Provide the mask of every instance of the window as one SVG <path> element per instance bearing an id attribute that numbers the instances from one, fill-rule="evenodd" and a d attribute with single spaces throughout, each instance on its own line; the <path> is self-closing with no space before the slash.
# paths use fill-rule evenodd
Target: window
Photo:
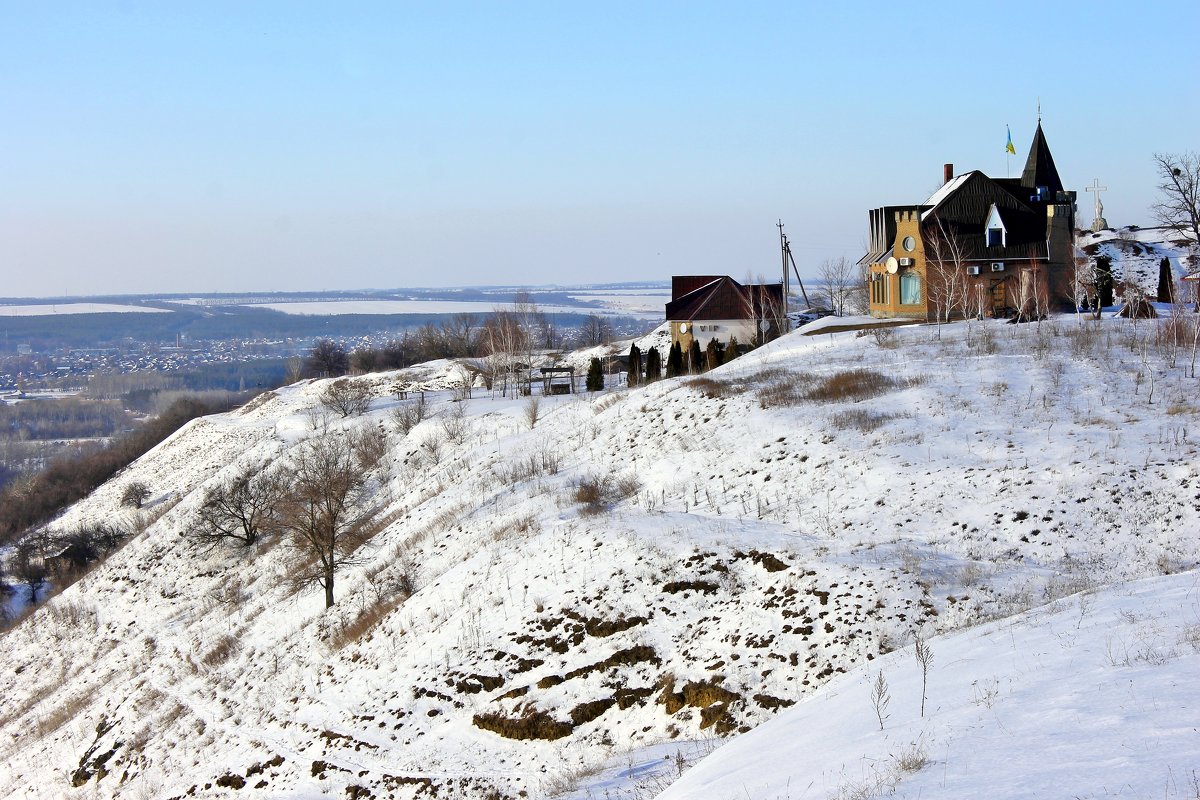
<path id="1" fill-rule="evenodd" d="M 987 247 L 999 247 L 1004 245 L 1004 232 L 1003 228 L 995 227 L 989 227 L 987 230 Z"/>
<path id="2" fill-rule="evenodd" d="M 907 272 L 900 276 L 900 303 L 903 305 L 916 305 L 921 303 L 921 292 L 920 277 L 916 274 L 912 272 Z"/>

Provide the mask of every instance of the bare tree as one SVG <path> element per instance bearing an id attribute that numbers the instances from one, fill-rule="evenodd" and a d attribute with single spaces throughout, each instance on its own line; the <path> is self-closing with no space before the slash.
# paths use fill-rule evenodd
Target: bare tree
<path id="1" fill-rule="evenodd" d="M 342 418 L 365 413 L 369 410 L 372 394 L 370 386 L 364 381 L 358 381 L 342 378 L 331 383 L 319 396 L 320 403 L 325 407 L 339 414 Z"/>
<path id="2" fill-rule="evenodd" d="M 441 323 L 442 332 L 447 348 L 454 357 L 472 357 L 476 355 L 478 344 L 478 330 L 479 324 L 476 315 L 469 313 L 457 313 Z"/>
<path id="3" fill-rule="evenodd" d="M 141 508 L 143 504 L 151 495 L 151 491 L 145 483 L 140 481 L 133 481 L 126 485 L 120 499 L 121 505 L 136 508 Z"/>
<path id="4" fill-rule="evenodd" d="M 196 539 L 210 545 L 228 541 L 247 547 L 256 544 L 261 534 L 272 529 L 276 516 L 277 507 L 288 488 L 281 475 L 246 467 L 228 481 L 209 488 L 206 492 L 198 516 L 198 523 L 193 532 Z"/>
<path id="5" fill-rule="evenodd" d="M 334 605 L 334 586 L 337 569 L 356 562 L 354 554 L 360 544 L 364 520 L 358 507 L 364 499 L 365 474 L 347 438 L 334 435 L 323 435 L 303 445 L 291 464 L 292 482 L 279 505 L 278 529 L 289 537 L 289 543 L 303 558 L 303 567 L 297 577 L 300 581 L 318 585 L 324 589 L 326 609 Z"/>
<path id="6" fill-rule="evenodd" d="M 591 314 L 586 317 L 580 329 L 582 344 L 586 346 L 596 346 L 608 343 L 611 338 L 611 327 L 605 318 L 597 314 Z"/>
<path id="7" fill-rule="evenodd" d="M 966 270 L 966 249 L 961 238 L 946 228 L 942 221 L 938 220 L 937 228 L 924 240 L 927 278 L 926 285 L 929 299 L 933 304 L 940 339 L 940 323 L 947 322 L 955 311 L 962 311 L 966 316 L 968 289 Z"/>
<path id="8" fill-rule="evenodd" d="M 1193 152 L 1179 154 L 1155 153 L 1154 160 L 1160 183 L 1158 188 L 1163 198 L 1152 206 L 1152 213 L 1162 225 L 1191 237 L 1193 251 L 1200 250 L 1200 155 Z"/>
<path id="9" fill-rule="evenodd" d="M 36 547 L 33 541 L 27 538 L 18 544 L 13 555 L 12 568 L 13 577 L 29 588 L 31 603 L 37 603 L 37 592 L 46 585 L 47 573 L 44 558 L 35 554 Z"/>
<path id="10" fill-rule="evenodd" d="M 503 396 L 508 396 L 510 389 L 516 396 L 516 383 L 513 379 L 516 371 L 518 356 L 528 351 L 528 337 L 515 312 L 497 308 L 485 322 L 483 335 L 487 370 L 493 375 L 492 391 L 500 390 Z"/>
<path id="11" fill-rule="evenodd" d="M 343 346 L 329 339 L 322 339 L 316 343 L 305 360 L 304 369 L 305 374 L 312 377 L 335 377 L 343 375 L 349 370 L 349 356 Z"/>
<path id="12" fill-rule="evenodd" d="M 828 300 L 830 309 L 838 316 L 845 316 L 847 305 L 851 302 L 854 292 L 859 289 L 860 275 L 853 262 L 843 256 L 822 261 L 818 268 L 818 276 L 822 284 L 821 293 Z"/>
<path id="13" fill-rule="evenodd" d="M 1069 296 L 1081 325 L 1083 321 L 1083 309 L 1089 305 L 1094 296 L 1098 303 L 1097 280 L 1094 267 L 1090 259 L 1078 250 L 1069 267 L 1070 273 Z"/>

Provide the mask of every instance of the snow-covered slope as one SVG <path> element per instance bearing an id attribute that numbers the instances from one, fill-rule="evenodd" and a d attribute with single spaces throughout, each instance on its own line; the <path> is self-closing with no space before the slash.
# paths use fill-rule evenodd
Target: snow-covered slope
<path id="1" fill-rule="evenodd" d="M 352 797 L 542 797 L 559 795 L 598 764 L 632 749 L 750 730 L 846 671 L 901 647 L 917 629 L 933 633 L 1020 611 L 1096 584 L 1194 567 L 1199 557 L 1191 518 L 1197 509 L 1194 382 L 1153 346 L 1153 326 L 1066 319 L 1035 327 L 980 323 L 904 329 L 868 336 L 785 337 L 707 375 L 592 395 L 543 398 L 533 428 L 527 400 L 428 396 L 437 415 L 402 435 L 391 415 L 394 385 L 433 384 L 453 365 L 356 379 L 371 384 L 376 399 L 366 416 L 335 419 L 319 410 L 320 381 L 281 389 L 246 409 L 195 421 L 64 515 L 57 528 L 129 515 L 118 502 L 125 482 L 142 479 L 156 493 L 131 542 L 4 637 L 0 662 L 0 795 Z M 337 578 L 335 608 L 295 586 L 296 558 L 284 542 L 269 541 L 252 551 L 203 547 L 189 536 L 204 491 L 248 464 L 286 465 L 313 436 L 345 436 L 365 426 L 385 433 L 388 454 L 372 478 L 375 534 Z M 822 387 L 832 398 L 802 399 Z"/>
<path id="2" fill-rule="evenodd" d="M 1113 276 L 1116 282 L 1129 281 L 1136 284 L 1151 297 L 1157 296 L 1161 260 L 1167 257 L 1176 280 L 1194 272 L 1200 265 L 1196 260 L 1190 238 L 1172 230 L 1157 227 L 1143 228 L 1133 226 L 1116 230 L 1107 229 L 1099 232 L 1085 232 L 1080 235 L 1078 245 L 1093 264 L 1098 256 L 1106 256 L 1111 259 Z"/>
<path id="3" fill-rule="evenodd" d="M 868 667 L 834 680 L 793 709 L 717 750 L 661 795 L 659 800 L 892 797 L 957 800 L 968 797 L 1195 798 L 1200 790 L 1200 684 L 1200 575 L 1194 571 L 1078 594 L 1021 615 L 927 642 L 933 658 L 925 675 L 911 647 L 887 655 Z M 889 701 L 877 715 L 873 695 Z M 873 691 L 882 672 L 887 694 Z"/>

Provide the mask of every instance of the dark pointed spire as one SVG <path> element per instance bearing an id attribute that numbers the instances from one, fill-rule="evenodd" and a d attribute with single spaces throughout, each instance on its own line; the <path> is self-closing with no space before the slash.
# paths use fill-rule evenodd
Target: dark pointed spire
<path id="1" fill-rule="evenodd" d="M 1051 200 L 1064 188 L 1055 165 L 1054 160 L 1046 141 L 1039 119 L 1037 127 L 1022 175 L 1021 182 L 1022 186 L 1036 191 L 1036 187 L 1047 187 Z"/>

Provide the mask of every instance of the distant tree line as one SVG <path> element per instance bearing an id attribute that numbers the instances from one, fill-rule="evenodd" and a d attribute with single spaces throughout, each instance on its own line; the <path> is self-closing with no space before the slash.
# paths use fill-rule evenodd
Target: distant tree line
<path id="1" fill-rule="evenodd" d="M 32 527 L 47 522 L 67 506 L 86 496 L 134 460 L 148 451 L 191 420 L 204 415 L 226 410 L 237 404 L 231 402 L 215 405 L 188 398 L 175 401 L 168 409 L 139 428 L 114 440 L 109 444 L 72 456 L 63 456 L 54 460 L 40 473 L 19 479 L 0 492 L 0 544 L 11 543 L 23 532 Z"/>
<path id="2" fill-rule="evenodd" d="M 332 339 L 320 339 L 293 371 L 292 378 L 336 377 L 348 374 L 362 374 L 399 369 L 436 359 L 488 359 L 506 355 L 523 357 L 527 363 L 534 350 L 554 350 L 576 345 L 596 346 L 608 343 L 612 337 L 612 328 L 608 320 L 598 315 L 585 316 L 577 328 L 562 329 L 554 316 L 543 313 L 527 294 L 517 293 L 512 309 L 498 309 L 487 315 L 462 313 L 429 322 L 412 331 L 407 331 L 379 346 L 365 346 L 351 349 Z"/>

